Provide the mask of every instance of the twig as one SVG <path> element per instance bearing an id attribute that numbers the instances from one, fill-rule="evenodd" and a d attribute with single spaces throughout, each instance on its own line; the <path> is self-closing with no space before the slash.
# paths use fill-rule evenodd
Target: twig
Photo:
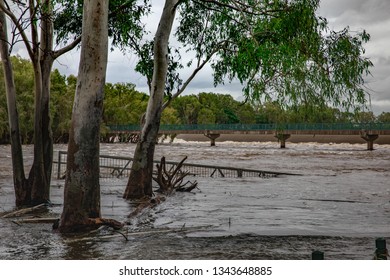
<path id="1" fill-rule="evenodd" d="M 128 241 L 129 241 L 128 237 L 123 233 L 119 231 L 114 231 L 116 232 L 123 236 L 127 242 Z"/>

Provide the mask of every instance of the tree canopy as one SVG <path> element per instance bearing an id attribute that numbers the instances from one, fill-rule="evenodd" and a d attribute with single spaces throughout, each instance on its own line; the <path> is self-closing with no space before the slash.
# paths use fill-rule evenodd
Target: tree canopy
<path id="1" fill-rule="evenodd" d="M 341 107 L 347 110 L 360 108 L 367 102 L 364 87 L 364 77 L 370 74 L 369 69 L 372 65 L 371 61 L 364 57 L 363 43 L 367 42 L 371 36 L 364 31 L 355 34 L 347 28 L 340 31 L 329 30 L 327 19 L 317 15 L 320 0 L 306 0 L 278 1 L 258 0 L 238 1 L 232 0 L 194 1 L 183 1 L 179 7 L 180 17 L 176 37 L 185 48 L 195 52 L 195 60 L 207 59 L 212 56 L 211 66 L 214 71 L 214 82 L 218 84 L 237 79 L 242 83 L 245 96 L 249 99 L 265 101 L 275 100 L 283 106 L 303 104 L 321 104 Z"/>
<path id="2" fill-rule="evenodd" d="M 145 24 L 140 20 L 150 12 L 150 7 L 149 0 L 110 0 L 109 5 L 108 32 L 113 47 L 118 47 L 123 50 L 126 49 L 138 48 L 141 39 L 145 32 L 144 26 Z M 56 35 L 56 40 L 58 44 L 63 44 L 70 40 L 75 40 L 80 38 L 82 30 L 81 21 L 82 23 L 83 0 L 54 0 L 57 8 L 54 14 L 54 28 Z"/>

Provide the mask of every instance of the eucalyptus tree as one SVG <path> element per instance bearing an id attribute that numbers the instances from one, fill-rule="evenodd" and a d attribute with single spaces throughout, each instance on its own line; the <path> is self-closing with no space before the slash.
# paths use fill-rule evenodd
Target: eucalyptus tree
<path id="1" fill-rule="evenodd" d="M 35 1 L 8 1 L 2 0 L 0 4 L 0 10 L 3 17 L 1 42 L 3 66 L 7 90 L 10 128 L 13 163 L 14 184 L 16 195 L 16 205 L 20 206 L 43 203 L 49 201 L 53 150 L 53 143 L 50 122 L 49 102 L 50 98 L 50 74 L 54 60 L 65 52 L 76 46 L 77 41 L 58 50 L 53 49 L 53 24 L 52 20 L 53 4 L 51 0 Z M 18 122 L 18 116 L 16 108 L 16 92 L 14 86 L 12 68 L 9 62 L 9 56 L 12 49 L 18 42 L 22 42 L 32 63 L 34 71 L 34 121 L 34 157 L 31 169 L 27 178 L 25 177 L 23 159 L 20 140 Z M 5 14 L 12 24 L 12 28 L 7 29 Z M 8 36 L 8 32 L 12 33 L 11 39 Z"/>
<path id="2" fill-rule="evenodd" d="M 124 196 L 126 198 L 139 198 L 147 195 L 151 196 L 153 194 L 151 184 L 153 168 L 153 161 L 155 146 L 158 135 L 162 112 L 164 94 L 168 68 L 168 51 L 169 39 L 175 17 L 176 7 L 179 1 L 177 0 L 166 0 L 158 27 L 155 36 L 153 54 L 154 52 L 153 75 L 150 84 L 150 95 L 145 120 L 143 124 L 141 135 L 134 154 L 134 159 L 132 163 L 132 170 L 129 177 L 129 181 Z"/>
<path id="3" fill-rule="evenodd" d="M 108 6 L 109 0 L 84 0 L 81 52 L 77 85 L 73 107 L 70 135 L 67 157 L 67 171 L 65 185 L 64 206 L 59 228 L 63 232 L 74 231 L 86 226 L 94 225 L 96 220 L 101 217 L 100 206 L 99 166 L 99 153 L 100 125 L 103 108 L 104 90 L 108 51 Z"/>
<path id="4" fill-rule="evenodd" d="M 108 37 L 113 35 L 113 45 L 120 44 L 124 37 L 137 38 L 137 30 L 120 33 L 130 27 L 132 22 L 127 15 L 125 24 L 121 21 L 123 17 L 123 9 L 133 9 L 135 1 L 84 0 L 86 1 L 69 1 L 76 9 L 76 15 L 80 14 L 78 7 L 82 7 L 82 29 L 76 32 L 73 27 L 69 30 L 76 33 L 69 33 L 66 23 L 61 26 L 65 28 L 63 39 L 80 32 L 82 38 L 81 53 L 77 85 L 73 107 L 68 147 L 67 170 L 65 186 L 64 206 L 59 225 L 59 231 L 64 232 L 77 231 L 87 228 L 107 224 L 117 228 L 123 226 L 118 222 L 101 218 L 100 205 L 99 162 L 99 153 L 100 127 L 103 110 L 104 90 L 108 51 Z M 131 18 L 138 24 L 137 18 L 142 12 Z M 109 3 L 115 4 L 114 9 L 110 9 Z M 117 21 L 112 22 L 112 18 L 116 17 Z M 67 8 L 63 12 L 68 13 Z M 115 24 L 119 24 L 116 30 Z M 69 17 L 69 21 L 74 20 Z"/>
<path id="5" fill-rule="evenodd" d="M 5 14 L 1 9 L 0 12 L 0 52 L 2 61 L 6 93 L 10 135 L 12 159 L 13 173 L 13 177 L 16 201 L 16 206 L 22 205 L 29 201 L 31 197 L 29 189 L 26 185 L 22 152 L 22 146 L 20 138 L 19 120 L 16 101 L 16 89 L 15 85 L 12 65 L 9 54 L 7 22 Z M 0 2 L 4 6 L 4 1 Z"/>
<path id="6" fill-rule="evenodd" d="M 192 79 L 206 64 L 210 64 L 213 71 L 215 85 L 237 79 L 243 85 L 243 93 L 247 99 L 266 101 L 274 100 L 282 106 L 305 103 L 330 104 L 348 109 L 355 109 L 365 104 L 366 96 L 363 85 L 365 76 L 370 74 L 369 69 L 372 65 L 370 60 L 363 57 L 364 53 L 363 43 L 367 42 L 371 36 L 364 31 L 354 34 L 347 28 L 340 31 L 330 30 L 326 19 L 317 15 L 320 0 L 273 0 L 186 0 L 182 1 L 166 0 L 154 41 L 154 49 L 153 56 L 142 56 L 137 70 L 145 74 L 150 85 L 151 95 L 140 140 L 135 151 L 132 169 L 124 196 L 126 198 L 134 198 L 152 194 L 152 175 L 154 149 L 162 110 L 174 98 L 183 92 Z M 172 31 L 171 24 L 175 19 L 178 13 L 178 26 L 174 36 L 186 51 L 194 53 L 194 59 L 188 63 L 195 63 L 194 71 L 184 83 L 174 75 L 168 75 L 167 70 L 173 73 L 184 65 L 168 61 L 170 48 L 168 41 Z M 171 77 L 176 78 L 178 90 L 174 93 L 169 94 L 168 102 L 162 103 L 164 90 L 173 88 L 166 85 Z"/>

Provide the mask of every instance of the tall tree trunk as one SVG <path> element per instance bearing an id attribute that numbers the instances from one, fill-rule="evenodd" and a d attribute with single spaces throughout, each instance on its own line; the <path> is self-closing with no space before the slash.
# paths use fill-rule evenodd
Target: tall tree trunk
<path id="1" fill-rule="evenodd" d="M 15 194 L 15 203 L 17 207 L 31 204 L 31 191 L 28 185 L 25 176 L 24 169 L 22 148 L 19 125 L 19 118 L 16 103 L 16 90 L 14 82 L 13 70 L 9 55 L 7 28 L 6 18 L 4 12 L 0 10 L 0 50 L 3 67 L 6 90 L 10 134 L 12 159 L 13 175 Z"/>
<path id="2" fill-rule="evenodd" d="M 30 171 L 28 180 L 31 185 L 31 203 L 34 205 L 47 202 L 49 199 L 49 193 L 47 187 L 49 183 L 45 175 L 44 162 L 43 138 L 42 115 L 43 108 L 42 107 L 42 74 L 40 62 L 38 53 L 34 58 L 33 62 L 34 72 L 35 94 L 35 99 L 34 126 L 34 155 L 33 164 Z"/>
<path id="3" fill-rule="evenodd" d="M 53 28 L 54 30 L 52 19 L 52 0 L 43 0 L 42 18 L 40 26 L 41 27 L 40 51 L 39 59 L 40 57 L 41 81 L 41 118 L 42 140 L 43 162 L 43 171 L 46 184 L 39 190 L 49 199 L 50 193 L 50 185 L 52 168 L 53 154 L 53 142 L 50 118 L 50 81 L 52 66 L 54 61 L 53 52 Z"/>
<path id="4" fill-rule="evenodd" d="M 23 206 L 40 204 L 49 200 L 50 196 L 50 186 L 53 156 L 53 143 L 50 119 L 50 79 L 51 71 L 54 60 L 63 54 L 72 49 L 79 43 L 80 38 L 78 38 L 68 45 L 57 51 L 53 52 L 53 4 L 51 0 L 46 0 L 38 1 L 32 0 L 28 1 L 28 6 L 23 5 L 30 13 L 30 31 L 31 39 L 29 39 L 24 28 L 20 25 L 19 18 L 8 9 L 3 0 L 0 0 L 0 10 L 3 14 L 2 34 L 1 42 L 2 54 L 5 69 L 5 77 L 9 99 L 8 106 L 9 110 L 11 135 L 12 139 L 12 157 L 14 168 L 14 176 L 16 196 L 16 206 Z M 19 31 L 34 66 L 35 90 L 34 135 L 34 161 L 26 181 L 23 166 L 23 159 L 19 134 L 18 117 L 16 109 L 15 90 L 13 83 L 13 75 L 11 65 L 8 58 L 9 54 L 7 32 L 4 12 L 6 13 Z"/>
<path id="5" fill-rule="evenodd" d="M 108 0 L 84 0 L 81 54 L 77 86 L 74 100 L 67 161 L 67 172 L 65 185 L 64 206 L 59 228 L 61 232 L 77 231 L 90 224 L 90 219 L 101 217 L 100 206 L 99 161 L 99 145 L 100 125 L 102 112 L 108 48 Z"/>
<path id="6" fill-rule="evenodd" d="M 179 0 L 166 0 L 154 41 L 154 65 L 150 96 L 146 114 L 145 122 L 142 129 L 140 140 L 136 147 L 134 158 L 127 186 L 124 194 L 124 198 L 129 199 L 152 195 L 152 181 L 153 161 L 156 141 L 158 136 L 158 133 L 162 111 L 162 107 L 168 66 L 168 48 L 169 40 L 176 11 L 176 6 Z"/>
<path id="7" fill-rule="evenodd" d="M 32 167 L 30 171 L 28 180 L 31 187 L 31 203 L 34 205 L 44 203 L 50 200 L 50 187 L 53 153 L 53 143 L 51 130 L 49 105 L 50 99 L 50 76 L 53 63 L 52 51 L 53 45 L 53 33 L 52 10 L 52 5 L 50 0 L 44 0 L 41 4 L 40 11 L 41 15 L 40 26 L 40 38 L 38 41 L 38 36 L 37 27 L 32 26 L 32 60 L 34 68 L 35 88 L 35 102 L 34 125 L 34 158 Z"/>

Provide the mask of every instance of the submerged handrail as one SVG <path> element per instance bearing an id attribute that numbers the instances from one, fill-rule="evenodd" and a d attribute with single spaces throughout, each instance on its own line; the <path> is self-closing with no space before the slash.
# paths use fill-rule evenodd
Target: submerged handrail
<path id="1" fill-rule="evenodd" d="M 280 175 L 300 175 L 298 174 L 261 170 L 223 166 L 208 165 L 191 163 L 183 163 L 182 168 L 182 172 L 188 172 L 190 175 L 202 177 L 235 177 L 239 178 L 244 177 L 256 177 L 267 178 L 276 177 Z M 100 155 L 100 161 L 101 177 L 107 178 L 116 177 L 124 177 L 129 175 L 131 168 L 130 164 L 134 159 L 131 157 L 104 155 Z M 57 174 L 57 179 L 64 178 L 65 171 L 62 166 L 66 167 L 66 161 L 67 151 L 58 151 L 58 155 L 57 160 L 53 162 L 54 169 Z M 166 166 L 177 166 L 180 162 L 172 161 L 166 161 Z M 160 163 L 161 162 L 155 159 L 154 164 Z M 55 164 L 57 168 L 54 167 Z"/>

